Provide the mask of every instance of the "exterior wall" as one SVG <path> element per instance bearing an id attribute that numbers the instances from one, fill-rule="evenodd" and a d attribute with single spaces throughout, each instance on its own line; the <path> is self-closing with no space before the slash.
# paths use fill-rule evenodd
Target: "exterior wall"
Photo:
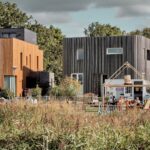
<path id="1" fill-rule="evenodd" d="M 27 42 L 23 41 L 13 38 L 9 39 L 0 39 L 0 53 L 3 53 L 2 59 L 0 59 L 2 65 L 3 64 L 5 65 L 0 70 L 2 74 L 0 85 L 2 89 L 3 85 L 4 87 L 4 75 L 12 75 L 16 77 L 16 90 L 17 96 L 23 95 L 22 94 L 23 89 L 26 87 L 26 77 L 33 71 L 42 71 L 43 69 L 43 51 L 40 51 L 37 45 L 31 44 Z M 38 65 L 39 65 L 37 68 L 37 57 L 38 56 L 39 61 Z M 21 57 L 20 53 L 22 53 L 22 68 L 21 65 Z M 15 67 L 16 68 L 14 72 L 13 71 L 12 67 Z M 31 58 L 31 63 L 30 60 L 30 56 Z"/>
<path id="2" fill-rule="evenodd" d="M 30 43 L 37 44 L 37 38 L 36 33 L 30 30 L 26 29 L 24 29 L 24 41 L 26 41 Z"/>
<path id="3" fill-rule="evenodd" d="M 146 69 L 145 66 L 145 55 L 144 50 L 145 46 L 146 38 L 141 36 L 114 36 L 110 37 L 92 37 L 70 38 L 65 38 L 64 41 L 64 75 L 70 76 L 71 73 L 84 73 L 84 92 L 94 92 L 100 87 L 103 82 L 103 75 L 106 75 L 108 79 L 123 63 L 127 61 L 142 73 Z M 116 48 L 118 47 L 122 47 L 123 49 L 123 54 L 121 55 L 107 55 L 106 53 L 106 49 L 109 48 Z M 84 49 L 84 60 L 79 62 L 76 58 L 77 49 L 81 49 L 80 48 Z M 137 76 L 134 72 L 129 69 L 129 70 L 124 71 L 124 74 L 128 74 L 127 73 L 131 74 L 132 78 L 134 78 Z M 147 47 L 149 44 L 150 39 L 147 39 Z"/>
<path id="4" fill-rule="evenodd" d="M 13 64 L 12 66 L 13 61 L 13 57 L 12 57 L 13 55 L 12 50 L 13 52 L 12 46 L 12 42 L 10 40 L 4 39 L 0 39 L 0 88 L 3 88 L 4 84 L 4 75 L 12 75 L 12 68 Z"/>

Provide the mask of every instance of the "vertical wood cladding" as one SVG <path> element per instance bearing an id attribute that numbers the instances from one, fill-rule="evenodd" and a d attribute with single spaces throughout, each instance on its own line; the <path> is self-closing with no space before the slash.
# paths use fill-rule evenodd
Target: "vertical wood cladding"
<path id="1" fill-rule="evenodd" d="M 13 38 L 9 39 L 0 39 L 0 65 L 1 63 L 0 72 L 0 88 L 3 88 L 4 86 L 4 76 L 7 75 L 16 76 L 16 90 L 17 96 L 21 95 L 22 94 L 22 90 L 26 87 L 26 78 L 29 74 L 31 71 L 42 71 L 43 69 L 43 51 L 39 50 L 38 46 L 30 43 Z M 37 56 L 39 60 L 39 65 L 38 70 L 37 69 Z M 31 67 L 29 64 L 29 56 L 31 56 Z M 14 73 L 13 72 L 13 67 L 16 67 L 16 69 Z"/>
<path id="2" fill-rule="evenodd" d="M 141 72 L 148 72 L 148 67 L 146 67 L 145 64 L 148 66 L 149 62 L 146 61 L 144 57 L 145 53 L 144 54 L 144 49 L 150 49 L 150 39 L 140 36 L 114 36 L 110 37 L 91 37 L 69 38 L 65 38 L 64 41 L 64 75 L 69 77 L 71 73 L 84 73 L 84 92 L 94 92 L 95 79 L 95 75 L 107 75 L 107 77 L 110 77 L 123 63 L 127 61 Z M 121 48 L 119 47 L 123 48 L 123 54 L 113 55 L 107 55 L 106 53 L 106 49 L 109 48 Z M 80 48 L 84 49 L 84 59 L 83 61 L 79 61 L 76 59 L 76 55 L 77 49 L 82 49 Z M 129 70 L 124 71 L 124 75 L 128 73 L 132 75 L 132 78 L 136 77 L 136 73 L 135 75 L 134 72 L 129 69 Z"/>

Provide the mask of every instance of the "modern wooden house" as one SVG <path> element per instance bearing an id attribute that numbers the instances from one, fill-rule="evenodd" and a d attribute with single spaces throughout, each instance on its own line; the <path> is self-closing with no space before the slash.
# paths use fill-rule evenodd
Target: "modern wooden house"
<path id="1" fill-rule="evenodd" d="M 14 29 L 1 29 L 0 32 L 0 88 L 8 88 L 12 90 L 17 96 L 21 96 L 23 91 L 26 87 L 27 82 L 26 81 L 27 77 L 30 76 L 31 71 L 32 72 L 43 71 L 43 51 L 39 50 L 38 46 L 35 43 L 36 34 L 35 36 L 33 33 L 34 38 L 33 43 L 31 39 L 28 43 L 27 39 L 30 40 L 27 37 L 30 32 L 29 29 L 26 35 L 26 30 L 22 30 L 22 33 L 19 29 L 20 33 L 18 34 L 17 28 L 14 32 Z M 19 39 L 18 40 L 16 34 L 21 35 L 21 33 L 23 34 L 26 39 Z M 30 36 L 32 34 L 32 30 L 31 32 Z"/>
<path id="2" fill-rule="evenodd" d="M 145 73 L 145 78 L 150 80 L 150 39 L 146 38 L 142 36 L 112 36 L 110 37 L 88 37 L 66 38 L 64 40 L 64 51 L 63 55 L 64 61 L 64 76 L 71 76 L 82 82 L 83 84 L 84 93 L 92 92 L 101 95 L 101 86 L 105 79 L 109 78 L 123 63 L 127 61 L 137 69 L 141 73 Z M 130 70 L 125 70 L 122 76 L 126 74 L 131 74 L 132 78 L 137 78 L 136 74 Z"/>

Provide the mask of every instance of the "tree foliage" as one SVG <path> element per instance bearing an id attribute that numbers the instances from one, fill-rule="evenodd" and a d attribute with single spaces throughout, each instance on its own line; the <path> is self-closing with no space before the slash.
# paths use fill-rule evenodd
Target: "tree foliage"
<path id="1" fill-rule="evenodd" d="M 51 94 L 57 96 L 66 96 L 72 98 L 70 97 L 77 96 L 80 90 L 81 85 L 80 84 L 78 81 L 73 79 L 69 77 L 65 77 L 67 78 L 64 78 L 61 82 L 59 86 L 56 86 L 52 89 Z"/>
<path id="2" fill-rule="evenodd" d="M 90 24 L 89 25 L 86 29 L 85 27 L 84 31 L 85 35 L 90 37 L 103 36 L 114 36 L 127 34 L 130 35 L 140 35 L 144 36 L 148 38 L 150 38 L 150 28 L 148 27 L 145 28 L 141 30 L 137 29 L 128 33 L 127 33 L 124 31 L 123 31 L 119 28 L 115 26 L 113 26 L 109 24 L 101 24 L 98 22 L 94 22 Z"/>
<path id="3" fill-rule="evenodd" d="M 23 12 L 18 8 L 16 4 L 12 4 L 8 2 L 6 3 L 4 3 L 0 2 L 0 27 L 8 28 L 13 27 L 25 27 L 37 33 L 37 42 L 41 50 L 42 49 L 44 52 L 44 68 L 46 71 L 50 71 L 55 73 L 56 84 L 57 83 L 59 83 L 62 77 L 62 41 L 64 36 L 62 34 L 61 30 L 52 26 L 48 27 L 45 26 L 41 24 L 36 21 L 34 21 L 32 17 Z"/>
<path id="4" fill-rule="evenodd" d="M 55 74 L 55 79 L 57 84 L 59 84 L 62 77 L 62 51 L 63 47 L 62 46 L 63 37 L 61 30 L 52 26 L 48 27 L 44 26 L 36 21 L 34 24 L 28 25 L 27 29 L 28 28 L 33 31 L 37 33 L 37 39 L 39 47 L 44 50 L 44 69 L 48 71 L 54 72 Z"/>
<path id="5" fill-rule="evenodd" d="M 32 18 L 31 16 L 27 16 L 26 13 L 22 12 L 18 7 L 17 9 L 17 5 L 13 3 L 14 4 L 12 4 L 8 2 L 4 3 L 0 2 L 0 26 L 3 27 L 7 28 L 14 27 L 21 27 L 30 22 L 31 18 Z"/>
<path id="6" fill-rule="evenodd" d="M 142 35 L 148 38 L 150 38 L 150 28 L 147 27 L 141 30 L 138 29 L 134 31 L 132 31 L 128 34 L 133 35 Z"/>
<path id="7" fill-rule="evenodd" d="M 108 36 L 119 35 L 123 35 L 124 31 L 121 31 L 121 29 L 115 26 L 111 26 L 110 24 L 101 24 L 97 22 L 94 22 L 90 24 L 87 29 L 84 29 L 84 32 L 86 36 L 91 36 L 89 37 L 95 36 L 93 37 L 100 36 Z"/>

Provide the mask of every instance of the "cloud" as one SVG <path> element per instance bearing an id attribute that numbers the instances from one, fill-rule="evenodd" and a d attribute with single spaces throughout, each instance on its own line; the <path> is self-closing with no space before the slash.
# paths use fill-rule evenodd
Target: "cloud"
<path id="1" fill-rule="evenodd" d="M 70 13 L 61 13 L 47 12 L 49 13 L 43 12 L 39 12 L 35 13 L 28 14 L 31 15 L 38 21 L 43 23 L 41 24 L 48 25 L 54 23 L 58 24 L 67 23 L 71 21 L 72 19 L 70 15 L 68 14 Z"/>
<path id="2" fill-rule="evenodd" d="M 22 9 L 24 11 L 28 13 L 34 15 L 35 19 L 40 18 L 40 20 L 42 20 L 47 23 L 52 22 L 61 23 L 70 21 L 70 13 L 74 12 L 83 11 L 88 9 L 92 7 L 93 8 L 98 8 L 96 9 L 105 8 L 117 8 L 118 12 L 115 17 L 122 17 L 120 18 L 131 17 L 149 17 L 150 15 L 150 0 L 79 0 L 31 0 L 1 0 L 5 2 L 8 1 L 17 3 L 18 7 Z"/>
<path id="3" fill-rule="evenodd" d="M 136 6 L 131 6 L 120 8 L 119 9 L 117 16 L 118 17 L 144 17 L 142 16 L 146 17 L 149 17 L 150 15 L 150 6 L 146 5 L 134 5 Z"/>
<path id="4" fill-rule="evenodd" d="M 81 1 L 77 0 L 29 0 L 1 0 L 7 2 L 8 1 L 17 3 L 21 8 L 30 12 L 65 12 L 84 10 L 91 6 L 98 8 L 102 8 L 107 7 L 105 8 L 119 7 L 123 8 L 124 7 L 128 7 L 136 5 L 142 5 L 144 4 L 148 6 L 149 5 L 150 7 L 150 0 L 79 0 Z"/>

